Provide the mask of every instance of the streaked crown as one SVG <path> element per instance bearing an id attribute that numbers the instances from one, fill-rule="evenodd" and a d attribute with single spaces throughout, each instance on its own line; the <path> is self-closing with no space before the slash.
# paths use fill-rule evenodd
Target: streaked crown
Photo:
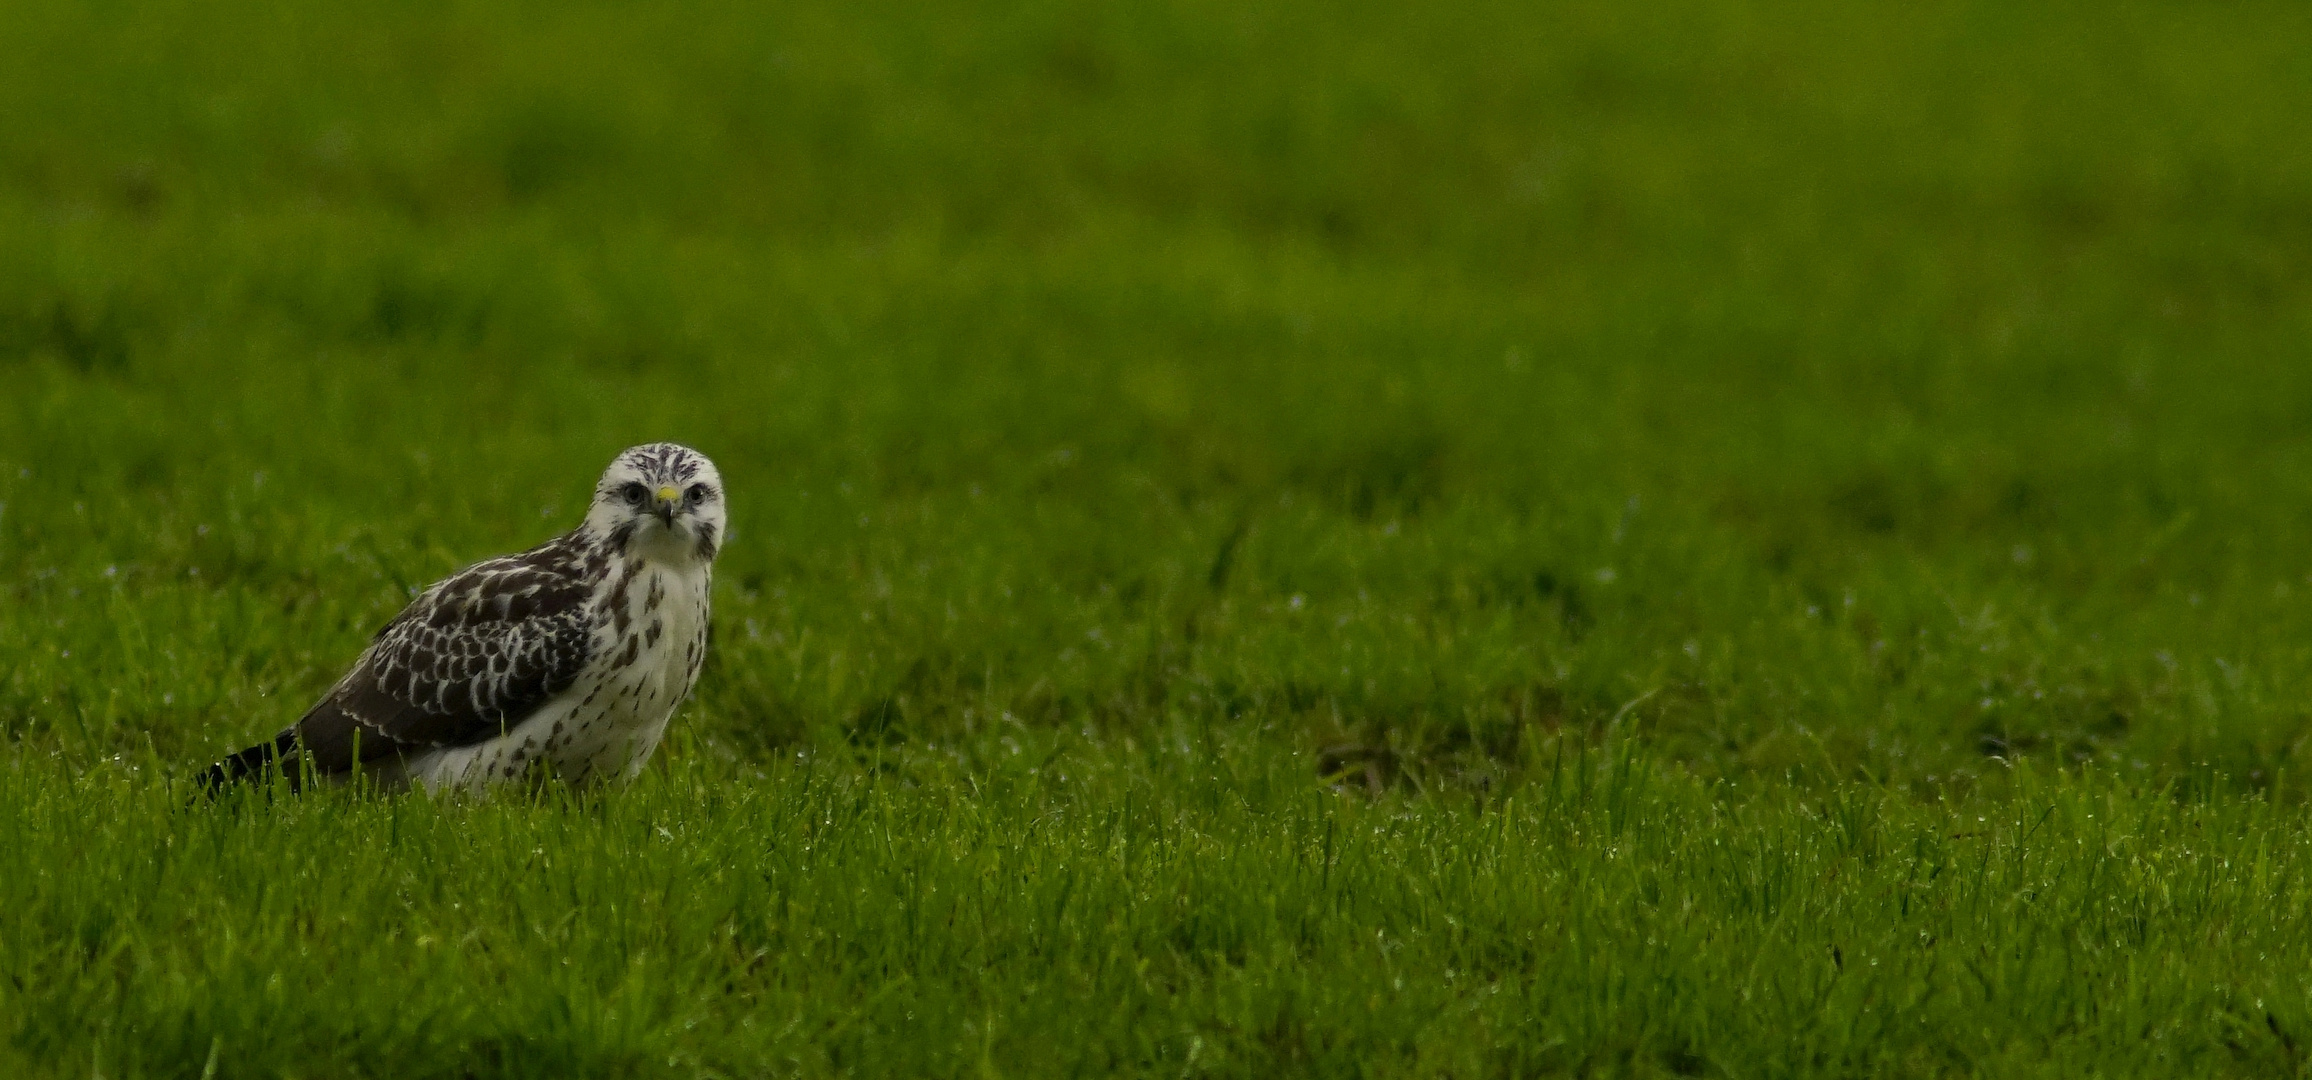
<path id="1" fill-rule="evenodd" d="M 727 509 L 720 472 L 706 456 L 680 444 L 663 442 L 630 447 L 614 459 L 598 482 L 585 528 L 628 551 L 668 559 L 712 559 L 726 533 Z"/>

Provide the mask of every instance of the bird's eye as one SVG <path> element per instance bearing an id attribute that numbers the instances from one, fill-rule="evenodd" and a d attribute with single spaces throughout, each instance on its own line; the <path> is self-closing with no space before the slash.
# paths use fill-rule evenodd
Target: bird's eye
<path id="1" fill-rule="evenodd" d="M 710 490 L 706 484 L 693 484 L 687 491 L 686 495 L 688 502 L 694 505 L 702 503 L 710 496 Z"/>
<path id="2" fill-rule="evenodd" d="M 620 494 L 628 504 L 638 506 L 644 503 L 647 498 L 647 491 L 644 485 L 638 482 L 629 482 L 620 489 Z"/>

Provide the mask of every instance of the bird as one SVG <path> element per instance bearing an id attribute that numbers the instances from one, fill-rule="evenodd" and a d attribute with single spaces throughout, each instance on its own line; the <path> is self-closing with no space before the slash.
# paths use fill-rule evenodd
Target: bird
<path id="1" fill-rule="evenodd" d="M 626 448 L 602 472 L 582 524 L 534 549 L 473 564 L 423 590 L 375 636 L 347 671 L 310 709 L 273 739 L 229 755 L 197 776 L 198 787 L 213 796 L 243 782 L 279 780 L 295 792 L 312 780 L 337 783 L 358 776 L 386 791 L 410 788 L 479 793 L 539 770 L 578 788 L 631 779 L 640 773 L 699 674 L 707 650 L 713 562 L 727 534 L 727 506 L 721 474 L 708 458 L 685 445 L 661 442 Z"/>

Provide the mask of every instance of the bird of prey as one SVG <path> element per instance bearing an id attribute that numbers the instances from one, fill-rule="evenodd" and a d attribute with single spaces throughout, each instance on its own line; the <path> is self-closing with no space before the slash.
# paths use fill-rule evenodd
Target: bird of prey
<path id="1" fill-rule="evenodd" d="M 478 791 L 539 767 L 577 786 L 636 776 L 655 749 L 674 710 L 694 685 L 707 647 L 711 567 L 726 527 L 726 503 L 720 474 L 705 456 L 678 444 L 656 443 L 623 450 L 602 475 L 582 525 L 530 551 L 477 563 L 429 587 L 379 632 L 343 677 L 304 716 L 273 739 L 229 756 L 204 772 L 198 782 L 210 793 L 277 768 L 293 789 L 308 778 L 341 779 L 357 773 L 387 788 Z"/>

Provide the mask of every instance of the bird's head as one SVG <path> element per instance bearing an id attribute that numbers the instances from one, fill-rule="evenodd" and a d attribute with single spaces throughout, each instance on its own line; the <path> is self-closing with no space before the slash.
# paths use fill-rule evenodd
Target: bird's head
<path id="1" fill-rule="evenodd" d="M 654 443 L 626 449 L 609 465 L 597 485 L 587 519 L 587 529 L 633 553 L 669 562 L 711 561 L 725 535 L 727 520 L 722 480 L 712 462 L 694 450 L 674 443 Z"/>

